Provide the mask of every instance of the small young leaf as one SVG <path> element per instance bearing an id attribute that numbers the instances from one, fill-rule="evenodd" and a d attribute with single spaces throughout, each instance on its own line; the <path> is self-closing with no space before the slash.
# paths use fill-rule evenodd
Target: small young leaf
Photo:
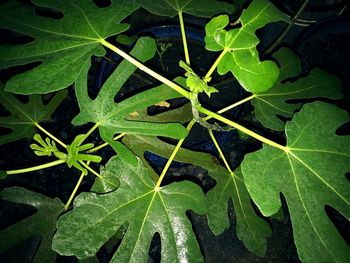
<path id="1" fill-rule="evenodd" d="M 229 23 L 229 18 L 226 14 L 214 18 L 205 26 L 206 34 L 205 41 L 207 50 L 216 51 L 223 51 L 224 55 L 220 61 L 217 68 L 219 74 L 223 75 L 230 71 L 243 87 L 248 91 L 255 93 L 261 92 L 270 88 L 278 78 L 279 72 L 278 66 L 272 61 L 260 61 L 258 52 L 256 47 L 260 41 L 255 34 L 255 31 L 269 23 L 277 21 L 288 21 L 287 16 L 280 11 L 267 0 L 254 0 L 242 14 L 240 20 L 242 26 L 236 29 L 232 29 L 228 31 L 224 29 Z"/>
<path id="2" fill-rule="evenodd" d="M 348 113 L 333 105 L 322 102 L 315 102 L 310 104 L 305 104 L 300 112 L 296 113 L 291 121 L 286 123 L 286 133 L 288 150 L 284 151 L 265 144 L 262 149 L 246 155 L 241 166 L 245 182 L 253 200 L 265 216 L 270 216 L 278 212 L 281 206 L 280 194 L 282 193 L 286 200 L 290 214 L 293 228 L 295 242 L 299 256 L 303 262 L 316 262 L 321 259 L 325 262 L 347 262 L 350 257 L 350 248 L 327 215 L 325 206 L 329 205 L 338 211 L 346 218 L 350 218 L 350 198 L 349 183 L 345 176 L 350 170 L 350 136 L 337 136 L 336 131 L 340 126 L 349 121 Z"/>
<path id="3" fill-rule="evenodd" d="M 302 103 L 289 103 L 292 101 L 290 100 L 322 97 L 332 99 L 339 99 L 342 97 L 340 80 L 336 76 L 328 74 L 320 69 L 313 69 L 307 76 L 294 81 L 285 81 L 289 78 L 298 76 L 302 71 L 299 58 L 290 50 L 286 48 L 282 48 L 273 54 L 273 57 L 279 62 L 281 71 L 279 79 L 272 88 L 267 91 L 256 94 L 252 102 L 255 108 L 255 114 L 257 119 L 266 127 L 276 130 L 284 131 L 284 122 L 277 116 L 279 115 L 288 118 L 292 117 L 294 112 L 301 107 Z"/>
<path id="4" fill-rule="evenodd" d="M 233 9 L 232 5 L 218 1 L 212 0 L 138 0 L 138 1 L 142 7 L 148 10 L 148 11 L 157 15 L 164 16 L 174 17 L 180 12 L 202 17 L 210 17 L 216 14 L 221 13 L 232 13 Z"/>
<path id="5" fill-rule="evenodd" d="M 175 123 L 153 123 L 142 121 L 135 121 L 127 120 L 127 117 L 133 112 L 145 109 L 161 101 L 182 96 L 165 85 L 163 85 L 143 92 L 124 100 L 118 104 L 114 103 L 114 98 L 117 93 L 125 82 L 137 68 L 127 61 L 122 61 L 120 64 L 106 81 L 102 87 L 96 99 L 92 100 L 88 95 L 87 80 L 87 72 L 89 67 L 86 67 L 78 79 L 76 87 L 76 92 L 81 112 L 73 120 L 73 125 L 80 125 L 91 122 L 100 123 L 99 128 L 100 132 L 108 133 L 110 140 L 116 132 L 125 132 L 131 134 L 143 134 L 159 136 L 165 136 L 173 138 L 182 138 L 187 135 L 187 131 L 182 125 Z M 148 37 L 143 37 L 138 40 L 130 54 L 143 62 L 153 57 L 156 49 L 155 41 Z"/>
<path id="6" fill-rule="evenodd" d="M 156 191 L 147 169 L 143 166 L 142 161 L 138 159 L 138 165 L 134 166 L 125 162 L 117 156 L 112 158 L 107 164 L 105 169 L 114 174 L 120 180 L 120 186 L 117 190 L 101 195 L 93 193 L 82 193 L 75 199 L 73 209 L 59 218 L 57 225 L 58 229 L 54 237 L 52 246 L 54 250 L 63 255 L 74 255 L 81 259 L 94 255 L 102 245 L 112 237 L 124 224 L 128 223 L 127 230 L 120 246 L 110 262 L 146 262 L 151 241 L 155 233 L 159 233 L 161 238 L 162 256 L 162 262 L 204 262 L 190 222 L 186 215 L 186 211 L 191 210 L 200 214 L 205 214 L 205 197 L 200 187 L 190 182 L 173 183 L 163 187 Z"/>
<path id="7" fill-rule="evenodd" d="M 6 85 L 6 90 L 16 93 L 25 94 L 31 94 L 46 93 L 66 88 L 75 81 L 83 68 L 90 63 L 91 56 L 102 56 L 106 53 L 100 43 L 101 39 L 126 31 L 130 26 L 120 22 L 140 6 L 133 0 L 123 0 L 113 1 L 108 7 L 100 8 L 96 6 L 92 0 L 62 0 L 58 1 L 46 0 L 34 0 L 34 4 L 40 7 L 49 8 L 63 13 L 63 18 L 58 20 L 51 18 L 35 15 L 34 7 L 17 1 L 10 1 L 0 6 L 0 27 L 23 33 L 36 39 L 31 42 L 23 45 L 16 45 L 10 46 L 6 45 L 0 46 L 0 67 L 3 68 L 35 62 L 41 62 L 41 64 L 33 69 L 13 77 Z"/>
<path id="8" fill-rule="evenodd" d="M 0 145 L 10 142 L 25 138 L 32 138 L 36 132 L 35 123 L 46 121 L 49 121 L 51 115 L 65 98 L 67 93 L 66 91 L 59 91 L 52 97 L 49 103 L 45 104 L 43 103 L 41 95 L 30 95 L 28 103 L 23 103 L 10 93 L 3 90 L 4 86 L 0 83 L 0 102 L 11 114 L 10 116 L 0 117 L 0 127 L 10 128 L 13 132 L 0 136 Z"/>
<path id="9" fill-rule="evenodd" d="M 56 254 L 51 248 L 51 244 L 52 238 L 56 229 L 56 221 L 59 214 L 63 211 L 64 205 L 59 199 L 52 199 L 37 193 L 18 187 L 12 187 L 10 188 L 6 188 L 0 192 L 0 196 L 3 200 L 32 206 L 36 208 L 37 212 L 13 225 L 0 231 L 0 251 L 2 252 L 12 247 L 18 243 L 36 235 L 40 235 L 42 239 L 36 253 L 33 261 L 34 263 L 49 262 L 55 262 Z"/>
<path id="10" fill-rule="evenodd" d="M 210 86 L 202 79 L 191 69 L 189 65 L 182 61 L 180 61 L 179 66 L 183 68 L 186 71 L 185 76 L 187 77 L 186 82 L 187 87 L 189 87 L 190 91 L 196 94 L 203 92 L 205 92 L 208 96 L 209 98 L 211 93 L 218 92 L 218 90 L 213 87 Z"/>

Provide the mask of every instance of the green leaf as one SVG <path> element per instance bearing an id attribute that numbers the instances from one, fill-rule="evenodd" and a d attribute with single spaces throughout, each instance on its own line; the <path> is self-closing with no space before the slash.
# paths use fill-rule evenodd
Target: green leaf
<path id="1" fill-rule="evenodd" d="M 42 239 L 36 253 L 33 261 L 34 263 L 49 262 L 55 262 L 56 254 L 51 248 L 51 244 L 52 238 L 56 229 L 56 221 L 59 214 L 63 211 L 64 205 L 58 198 L 52 199 L 42 195 L 20 187 L 12 187 L 10 188 L 6 188 L 0 192 L 0 196 L 3 200 L 32 206 L 37 209 L 36 213 L 26 218 L 11 226 L 0 231 L 0 250 L 1 252 L 9 249 L 18 243 L 36 235 L 40 235 Z"/>
<path id="2" fill-rule="evenodd" d="M 287 78 L 295 77 L 302 73 L 302 70 L 299 58 L 290 50 L 286 48 L 282 48 L 273 54 L 273 57 L 279 62 L 281 71 L 279 79 L 272 88 L 267 91 L 261 93 L 255 94 L 255 98 L 251 101 L 254 106 L 256 118 L 266 127 L 276 130 L 284 130 L 285 123 L 277 116 L 282 116 L 288 118 L 292 117 L 295 111 L 301 107 L 303 103 L 290 103 L 291 101 L 296 99 L 317 98 L 322 97 L 332 99 L 339 99 L 342 97 L 341 88 L 341 84 L 339 80 L 336 76 L 328 74 L 320 69 L 313 69 L 307 76 L 294 81 L 288 81 Z"/>
<path id="3" fill-rule="evenodd" d="M 269 23 L 279 21 L 288 21 L 288 17 L 276 8 L 276 7 L 266 0 L 254 0 L 242 14 L 240 18 L 241 27 L 229 30 L 225 30 L 229 23 L 229 18 L 226 14 L 214 18 L 205 26 L 206 34 L 205 41 L 207 50 L 216 51 L 222 51 L 221 59 L 217 67 L 218 73 L 222 75 L 230 71 L 243 87 L 248 91 L 255 93 L 261 92 L 270 88 L 278 78 L 279 72 L 278 66 L 272 61 L 260 61 L 258 52 L 256 47 L 260 41 L 255 34 L 255 31 Z"/>
<path id="4" fill-rule="evenodd" d="M 258 255 L 263 256 L 266 250 L 266 237 L 270 235 L 271 231 L 268 223 L 259 217 L 255 212 L 251 204 L 250 197 L 242 178 L 240 170 L 238 168 L 232 176 L 224 167 L 222 167 L 214 157 L 208 154 L 187 150 L 181 148 L 174 159 L 180 162 L 196 165 L 207 170 L 210 176 L 217 182 L 216 186 L 207 193 L 207 204 L 208 210 L 207 214 L 209 226 L 215 235 L 219 235 L 231 226 L 227 212 L 229 199 L 233 201 L 237 224 L 236 231 L 238 238 L 243 241 L 247 248 L 252 252 Z M 127 135 L 122 139 L 130 149 L 147 163 L 143 156 L 145 151 L 149 151 L 168 159 L 175 147 L 156 138 L 147 136 L 131 136 Z"/>
<path id="5" fill-rule="evenodd" d="M 187 87 L 189 87 L 190 91 L 196 94 L 203 92 L 205 92 L 210 98 L 211 93 L 218 92 L 218 90 L 211 86 L 210 86 L 202 79 L 191 69 L 189 65 L 188 65 L 184 62 L 180 60 L 179 66 L 185 70 L 186 71 L 185 76 L 187 77 L 186 82 Z"/>
<path id="6" fill-rule="evenodd" d="M 173 98 L 181 97 L 182 96 L 165 85 L 150 89 L 128 98 L 117 104 L 113 101 L 115 96 L 122 86 L 131 75 L 136 70 L 135 66 L 124 60 L 120 64 L 106 81 L 102 87 L 96 99 L 92 100 L 88 95 L 87 80 L 87 72 L 89 67 L 85 68 L 79 77 L 76 86 L 76 92 L 81 112 L 73 120 L 73 125 L 81 125 L 90 122 L 99 123 L 100 132 L 105 134 L 111 139 L 115 133 L 121 132 L 125 132 L 129 134 L 143 134 L 161 136 L 165 136 L 173 138 L 182 138 L 187 135 L 187 131 L 182 125 L 175 123 L 155 123 L 140 121 L 132 121 L 127 119 L 129 114 L 140 111 L 161 101 Z M 132 56 L 143 62 L 153 57 L 155 53 L 156 47 L 155 41 L 147 36 L 139 39 L 131 52 Z M 179 78 L 174 81 L 180 81 Z"/>
<path id="7" fill-rule="evenodd" d="M 157 15 L 161 16 L 165 16 L 174 17 L 180 12 L 196 16 L 205 17 L 210 17 L 216 14 L 221 13 L 232 13 L 233 9 L 233 6 L 229 4 L 213 0 L 138 0 L 141 6 L 146 9 L 150 12 Z"/>
<path id="8" fill-rule="evenodd" d="M 63 89 L 75 82 L 84 67 L 89 64 L 92 56 L 103 56 L 105 51 L 101 44 L 101 40 L 127 30 L 130 26 L 120 22 L 140 6 L 132 0 L 123 0 L 113 1 L 108 7 L 102 8 L 97 7 L 92 0 L 63 0 L 59 1 L 47 0 L 32 0 L 36 6 L 64 13 L 62 19 L 56 19 L 35 15 L 34 6 L 22 4 L 18 1 L 10 1 L 0 6 L 0 27 L 23 33 L 36 39 L 31 42 L 21 45 L 0 45 L 0 62 L 1 68 L 26 64 L 34 62 L 41 62 L 41 64 L 33 69 L 17 75 L 6 84 L 6 90 L 21 94 L 46 93 Z"/>
<path id="9" fill-rule="evenodd" d="M 60 217 L 57 223 L 58 229 L 53 240 L 53 249 L 63 255 L 76 255 L 79 259 L 94 255 L 102 245 L 114 235 L 123 224 L 128 223 L 128 227 L 120 246 L 110 262 L 146 262 L 151 241 L 155 233 L 159 233 L 161 238 L 162 256 L 162 262 L 204 262 L 190 222 L 186 215 L 186 211 L 191 210 L 200 214 L 205 214 L 205 198 L 201 188 L 190 182 L 173 183 L 156 190 L 147 170 L 138 158 L 138 166 L 128 164 L 118 156 L 112 158 L 105 167 L 120 180 L 120 187 L 116 190 L 106 194 L 82 193 L 75 200 L 73 210 Z"/>
<path id="10" fill-rule="evenodd" d="M 286 123 L 286 131 L 288 151 L 284 151 L 264 144 L 263 149 L 253 153 L 246 155 L 241 167 L 247 187 L 254 201 L 265 216 L 269 216 L 275 214 L 281 206 L 280 193 L 285 197 L 291 217 L 295 242 L 300 257 L 303 262 L 315 262 L 319 261 L 330 262 L 348 262 L 350 255 L 349 247 L 327 215 L 325 208 L 326 205 L 333 207 L 345 217 L 350 219 L 350 199 L 349 182 L 344 175 L 350 171 L 350 135 L 342 136 L 336 135 L 336 130 L 350 119 L 347 113 L 333 105 L 321 102 L 317 102 L 304 105 L 300 112 L 295 114 L 292 121 Z"/>
<path id="11" fill-rule="evenodd" d="M 51 115 L 65 98 L 68 93 L 65 91 L 59 91 L 52 97 L 49 103 L 43 104 L 42 95 L 30 95 L 28 103 L 24 103 L 17 99 L 15 96 L 8 92 L 3 91 L 3 85 L 0 83 L 0 103 L 10 112 L 11 116 L 0 117 L 0 127 L 11 129 L 11 132 L 0 137 L 0 145 L 25 138 L 32 138 L 36 132 L 35 123 L 49 121 Z"/>

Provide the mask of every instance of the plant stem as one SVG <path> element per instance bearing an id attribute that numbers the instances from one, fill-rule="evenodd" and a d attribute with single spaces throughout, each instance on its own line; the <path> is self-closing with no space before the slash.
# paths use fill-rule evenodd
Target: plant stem
<path id="1" fill-rule="evenodd" d="M 113 51 L 143 71 L 150 75 L 161 82 L 167 85 L 179 93 L 183 96 L 187 98 L 190 98 L 190 92 L 189 92 L 180 86 L 154 71 L 135 59 L 120 49 L 113 45 L 103 39 L 101 39 L 101 44 Z"/>
<path id="2" fill-rule="evenodd" d="M 83 143 L 89 136 L 93 131 L 99 127 L 100 123 L 98 121 L 84 136 L 82 140 L 80 141 L 79 145 L 82 145 Z"/>
<path id="3" fill-rule="evenodd" d="M 226 49 L 224 49 L 216 60 L 207 73 L 204 78 L 204 80 L 206 80 L 210 79 L 211 76 L 217 67 L 221 60 L 225 55 L 228 50 Z"/>
<path id="4" fill-rule="evenodd" d="M 100 39 L 101 44 L 115 52 L 122 57 L 137 67 L 158 80 L 172 88 L 188 99 L 192 98 L 191 97 L 189 92 L 178 85 L 150 69 L 126 53 L 103 39 Z M 225 123 L 237 129 L 258 140 L 264 143 L 268 144 L 272 146 L 280 149 L 284 151 L 288 151 L 289 149 L 288 147 L 281 145 L 258 134 L 244 127 L 211 111 L 206 109 L 201 106 L 197 106 L 197 110 L 220 121 Z M 228 50 L 224 49 L 207 74 L 205 78 L 209 78 L 222 58 Z"/>
<path id="5" fill-rule="evenodd" d="M 292 19 L 292 20 L 284 30 L 280 36 L 278 38 L 264 53 L 265 54 L 271 53 L 280 43 L 287 34 L 292 27 L 295 23 L 301 13 L 302 13 L 309 1 L 310 0 L 305 0 L 303 4 L 301 6 L 298 11 Z"/>
<path id="6" fill-rule="evenodd" d="M 80 165 L 81 164 L 88 170 L 96 176 L 100 178 L 100 179 L 104 179 L 103 178 L 100 174 L 95 171 L 87 164 L 82 161 L 79 161 Z"/>
<path id="7" fill-rule="evenodd" d="M 255 94 L 254 94 L 250 96 L 237 102 L 222 109 L 217 112 L 219 114 L 223 113 L 240 105 L 248 101 L 253 99 L 255 96 Z M 206 121 L 212 118 L 212 116 L 208 116 L 204 118 L 204 121 Z"/>
<path id="8" fill-rule="evenodd" d="M 188 47 L 187 43 L 186 34 L 184 23 L 182 12 L 183 11 L 179 11 L 178 13 L 180 24 L 181 33 L 183 42 L 183 46 L 185 55 L 185 58 L 186 64 L 190 65 L 190 60 Z"/>
<path id="9" fill-rule="evenodd" d="M 64 207 L 64 211 L 66 211 L 69 207 L 74 197 L 75 196 L 78 189 L 85 175 L 83 174 L 85 173 L 81 173 L 80 177 L 71 194 L 68 201 L 67 202 Z M 89 164 L 89 163 L 90 162 L 86 163 Z"/>
<path id="10" fill-rule="evenodd" d="M 218 151 L 226 167 L 226 169 L 231 173 L 229 174 L 233 174 L 233 172 L 230 167 L 220 147 L 214 135 L 212 130 L 210 129 L 208 129 L 208 131 L 212 140 Z"/>
<path id="11" fill-rule="evenodd" d="M 35 122 L 35 124 L 34 122 L 35 126 L 47 135 L 52 139 L 61 145 L 62 147 L 67 148 L 67 145 L 61 141 L 45 129 L 38 123 Z"/>
<path id="12" fill-rule="evenodd" d="M 203 113 L 216 119 L 233 127 L 239 130 L 256 139 L 271 146 L 275 147 L 284 151 L 289 151 L 289 148 L 285 146 L 279 144 L 260 135 L 244 127 L 239 124 L 225 118 L 213 112 L 206 109 L 201 106 L 198 106 L 197 109 L 198 111 Z"/>
<path id="13" fill-rule="evenodd" d="M 164 178 L 171 164 L 180 148 L 185 139 L 185 138 L 179 140 L 176 146 L 163 169 L 161 174 L 156 184 L 155 189 L 155 190 L 159 189 L 160 186 L 162 181 Z M 191 121 L 186 128 L 187 128 L 188 131 L 190 131 L 192 127 L 196 122 L 193 118 Z"/>
<path id="14" fill-rule="evenodd" d="M 104 143 L 91 149 L 87 151 L 87 153 L 91 153 L 101 149 L 109 145 L 108 143 Z M 117 136 L 112 139 L 115 140 L 115 141 L 121 138 L 126 135 L 126 133 L 122 133 Z"/>
<path id="15" fill-rule="evenodd" d="M 65 163 L 65 161 L 63 160 L 57 160 L 52 162 L 44 164 L 31 167 L 22 169 L 14 170 L 10 170 L 5 172 L 10 175 L 13 174 L 17 174 L 26 173 L 38 170 L 44 169 Z"/>

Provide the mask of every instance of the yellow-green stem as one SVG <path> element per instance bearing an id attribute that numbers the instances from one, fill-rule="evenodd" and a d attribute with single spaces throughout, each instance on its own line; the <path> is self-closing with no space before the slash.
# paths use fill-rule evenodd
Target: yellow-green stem
<path id="1" fill-rule="evenodd" d="M 198 106 L 197 109 L 198 111 L 214 118 L 241 131 L 254 138 L 258 140 L 271 146 L 275 147 L 284 151 L 289 151 L 289 148 L 285 146 L 279 144 L 260 135 L 250 130 L 239 124 L 225 118 L 213 112 L 206 109 L 201 106 Z"/>
<path id="2" fill-rule="evenodd" d="M 155 188 L 156 190 L 159 189 L 160 186 L 171 164 L 180 148 L 185 139 L 184 137 L 184 139 L 180 139 L 177 144 L 171 155 L 168 160 L 164 168 L 163 169 L 161 174 L 156 184 Z M 190 131 L 192 127 L 195 123 L 196 122 L 195 120 L 191 120 L 191 121 L 186 128 L 187 128 L 188 131 Z"/>
<path id="3" fill-rule="evenodd" d="M 101 44 L 113 51 L 143 71 L 150 75 L 161 82 L 167 85 L 171 88 L 173 89 L 183 96 L 187 98 L 190 98 L 190 93 L 186 90 L 180 86 L 154 71 L 135 59 L 120 49 L 113 45 L 103 39 L 101 39 Z"/>
<path id="4" fill-rule="evenodd" d="M 82 161 L 79 161 L 80 165 L 81 164 L 88 170 L 96 176 L 100 178 L 100 179 L 104 179 L 103 178 L 100 174 L 95 171 L 88 165 Z"/>
<path id="5" fill-rule="evenodd" d="M 208 131 L 212 140 L 218 151 L 226 167 L 226 169 L 231 173 L 229 174 L 233 174 L 233 172 L 230 167 L 220 147 L 211 129 L 208 129 Z"/>
<path id="6" fill-rule="evenodd" d="M 217 113 L 220 114 L 232 109 L 248 101 L 253 99 L 255 96 L 255 94 L 252 95 L 235 103 L 218 111 Z M 212 118 L 211 116 L 208 116 L 203 119 L 206 121 Z"/>
<path id="7" fill-rule="evenodd" d="M 83 174 L 85 173 L 81 173 L 80 177 L 71 194 L 68 201 L 67 202 L 64 207 L 65 212 L 69 207 L 74 197 L 75 196 L 78 189 L 85 175 Z M 89 164 L 88 162 L 87 164 Z"/>
<path id="8" fill-rule="evenodd" d="M 52 162 L 44 164 L 31 167 L 25 168 L 24 169 L 12 170 L 7 171 L 5 172 L 9 175 L 13 174 L 17 174 L 26 173 L 38 170 L 44 169 L 65 163 L 65 161 L 63 160 L 57 160 Z"/>
<path id="9" fill-rule="evenodd" d="M 188 47 L 187 43 L 186 34 L 184 23 L 183 16 L 181 11 L 178 12 L 178 13 L 180 24 L 181 33 L 182 37 L 184 51 L 186 64 L 190 65 L 190 60 Z"/>
<path id="10" fill-rule="evenodd" d="M 185 97 L 189 99 L 191 98 L 190 94 L 191 93 L 184 89 L 180 86 L 152 70 L 141 63 L 120 49 L 111 44 L 103 39 L 100 39 L 101 44 L 110 49 L 143 71 L 165 84 L 172 88 Z M 288 147 L 281 145 L 262 136 L 244 127 L 213 112 L 206 109 L 201 106 L 197 106 L 197 110 L 201 112 L 233 127 L 260 141 L 280 149 L 284 151 L 289 151 Z M 209 79 L 211 75 L 214 71 L 217 66 L 228 50 L 224 49 L 211 68 L 206 75 L 204 79 Z"/>
<path id="11" fill-rule="evenodd" d="M 87 151 L 87 153 L 91 153 L 99 150 L 109 145 L 108 143 L 104 143 L 91 149 Z M 126 135 L 126 133 L 122 133 L 117 136 L 113 138 L 113 140 L 117 140 L 121 138 Z"/>
<path id="12" fill-rule="evenodd" d="M 45 129 L 40 125 L 38 124 L 40 123 L 34 123 L 37 128 L 39 129 L 47 135 L 52 139 L 61 145 L 62 147 L 67 148 L 67 145 L 61 141 Z"/>
<path id="13" fill-rule="evenodd" d="M 100 123 L 98 121 L 84 136 L 79 145 L 83 144 L 83 143 L 90 135 L 93 131 L 99 127 Z"/>
<path id="14" fill-rule="evenodd" d="M 217 67 L 221 60 L 225 55 L 228 50 L 224 49 L 216 60 L 207 73 L 204 78 L 204 80 L 206 80 L 210 79 L 211 76 Z"/>

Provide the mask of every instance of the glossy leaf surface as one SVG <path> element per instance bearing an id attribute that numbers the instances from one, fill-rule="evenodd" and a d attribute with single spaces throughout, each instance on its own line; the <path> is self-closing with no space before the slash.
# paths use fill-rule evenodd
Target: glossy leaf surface
<path id="1" fill-rule="evenodd" d="M 295 114 L 293 120 L 286 123 L 286 131 L 288 151 L 283 151 L 267 145 L 256 152 L 246 155 L 241 167 L 247 187 L 254 201 L 265 216 L 270 216 L 276 213 L 281 206 L 280 193 L 285 197 L 291 217 L 295 242 L 302 262 L 315 262 L 321 260 L 325 262 L 347 262 L 350 257 L 350 251 L 349 247 L 327 215 L 325 205 L 331 206 L 342 214 L 345 218 L 350 218 L 350 199 L 349 182 L 344 175 L 350 171 L 350 135 L 336 136 L 336 130 L 350 119 L 347 113 L 333 105 L 321 102 L 316 102 L 304 105 L 300 112 Z"/>
<path id="2" fill-rule="evenodd" d="M 205 214 L 205 198 L 201 188 L 190 182 L 173 183 L 156 190 L 147 170 L 139 159 L 137 166 L 131 165 L 118 156 L 112 158 L 105 168 L 115 175 L 120 182 L 120 187 L 116 190 L 106 194 L 82 193 L 75 200 L 73 210 L 60 217 L 57 224 L 58 229 L 53 240 L 53 249 L 61 254 L 68 255 L 76 255 L 79 259 L 94 255 L 100 247 L 112 237 L 124 223 L 129 225 L 119 248 L 110 262 L 147 262 L 148 252 L 153 235 L 158 232 L 161 239 L 161 253 L 163 262 L 203 262 L 202 256 L 189 220 L 185 214 L 188 209 L 200 214 Z"/>
<path id="3" fill-rule="evenodd" d="M 0 231 L 0 251 L 4 251 L 12 247 L 18 243 L 34 236 L 35 235 L 40 235 L 42 239 L 35 255 L 33 262 L 37 263 L 46 262 L 55 262 L 56 254 L 51 248 L 51 244 L 52 238 L 56 229 L 56 219 L 63 210 L 64 204 L 58 199 L 52 199 L 38 193 L 32 192 L 24 188 L 16 187 L 12 187 L 10 188 L 6 188 L 0 192 L 0 197 L 4 200 L 11 202 L 28 205 L 32 206 L 37 209 L 36 213 L 28 217 L 5 229 Z"/>
<path id="4" fill-rule="evenodd" d="M 52 11 L 63 13 L 63 18 L 57 19 L 36 15 L 33 6 L 24 4 L 17 1 L 10 1 L 0 6 L 0 27 L 12 30 L 31 37 L 35 39 L 27 44 L 10 46 L 6 45 L 0 46 L 0 64 L 3 68 L 35 62 L 41 62 L 41 64 L 33 69 L 17 75 L 6 84 L 6 90 L 22 94 L 47 93 L 65 88 L 74 83 L 83 68 L 90 63 L 91 56 L 103 56 L 106 52 L 99 42 L 103 39 L 127 30 L 129 25 L 120 22 L 140 6 L 132 0 L 123 0 L 113 1 L 108 7 L 102 8 L 97 7 L 92 0 L 63 0 L 59 1 L 47 0 L 32 0 L 36 7 L 47 8 Z"/>
<path id="5" fill-rule="evenodd" d="M 231 13 L 233 10 L 233 6 L 229 4 L 213 0 L 138 0 L 141 6 L 151 12 L 157 15 L 164 16 L 174 17 L 180 12 L 202 17 L 210 17 L 213 15 L 220 13 Z"/>
<path id="6" fill-rule="evenodd" d="M 134 121 L 128 120 L 128 116 L 132 113 L 143 110 L 161 101 L 182 96 L 165 85 L 150 89 L 128 98 L 117 104 L 114 102 L 114 98 L 123 85 L 136 69 L 136 67 L 127 61 L 122 61 L 103 85 L 96 99 L 92 100 L 88 95 L 87 80 L 87 72 L 89 68 L 87 66 L 77 81 L 76 92 L 81 112 L 73 121 L 73 125 L 81 125 L 89 122 L 100 123 L 99 130 L 111 139 L 115 133 L 121 132 L 125 132 L 129 134 L 142 134 L 162 136 L 166 136 L 174 138 L 182 138 L 187 134 L 187 130 L 181 125 L 176 123 L 154 123 L 142 121 Z M 131 55 L 143 62 L 153 57 L 156 48 L 154 40 L 147 37 L 139 39 L 132 51 Z"/>
<path id="7" fill-rule="evenodd" d="M 55 94 L 47 104 L 44 104 L 43 99 L 41 95 L 30 95 L 28 103 L 22 102 L 10 93 L 3 90 L 3 86 L 0 84 L 0 104 L 5 107 L 10 114 L 10 116 L 0 117 L 0 127 L 11 129 L 11 132 L 0 136 L 0 145 L 6 143 L 25 138 L 30 138 L 34 136 L 35 132 L 35 123 L 37 123 L 50 120 L 50 116 L 65 98 L 67 93 L 66 91 L 60 91 Z"/>
<path id="8" fill-rule="evenodd" d="M 206 49 L 212 51 L 222 51 L 221 59 L 217 67 L 218 73 L 222 75 L 231 72 L 237 79 L 244 89 L 253 93 L 257 93 L 270 89 L 277 79 L 279 74 L 278 66 L 272 61 L 260 61 L 258 52 L 256 48 L 260 41 L 255 34 L 256 30 L 263 27 L 269 23 L 279 21 L 288 21 L 287 16 L 277 9 L 273 4 L 266 0 L 254 0 L 242 14 L 239 20 L 241 27 L 228 30 L 224 29 L 229 25 L 229 18 L 226 14 L 214 18 L 205 26 L 206 35 L 205 39 Z"/>
<path id="9" fill-rule="evenodd" d="M 175 157 L 175 161 L 196 165 L 207 170 L 210 176 L 217 182 L 216 186 L 207 193 L 207 205 L 208 209 L 207 214 L 209 226 L 215 235 L 221 234 L 230 227 L 230 221 L 227 213 L 229 200 L 232 199 L 236 216 L 236 220 L 237 224 L 236 231 L 238 238 L 243 241 L 247 248 L 252 252 L 261 256 L 265 254 L 266 248 L 266 239 L 271 233 L 269 225 L 255 213 L 251 203 L 249 194 L 246 188 L 239 169 L 238 168 L 232 176 L 224 167 L 222 167 L 214 157 L 208 154 L 187 150 L 181 148 Z M 156 138 L 147 136 L 126 136 L 123 140 L 138 156 L 143 157 L 145 151 L 149 151 L 168 159 L 175 147 Z"/>
<path id="10" fill-rule="evenodd" d="M 336 76 L 328 74 L 320 69 L 314 69 L 306 76 L 294 81 L 289 81 L 286 79 L 298 76 L 302 71 L 299 58 L 290 50 L 286 48 L 283 48 L 274 53 L 273 57 L 277 60 L 280 65 L 280 75 L 278 80 L 272 88 L 264 92 L 255 95 L 255 98 L 251 101 L 255 108 L 255 114 L 257 119 L 266 127 L 276 130 L 284 130 L 285 123 L 277 116 L 282 116 L 288 118 L 292 117 L 295 111 L 301 107 L 302 103 L 291 102 L 292 100 L 301 99 L 318 98 L 320 97 L 332 99 L 339 99 L 342 97 L 341 90 L 341 84 L 339 80 Z"/>

